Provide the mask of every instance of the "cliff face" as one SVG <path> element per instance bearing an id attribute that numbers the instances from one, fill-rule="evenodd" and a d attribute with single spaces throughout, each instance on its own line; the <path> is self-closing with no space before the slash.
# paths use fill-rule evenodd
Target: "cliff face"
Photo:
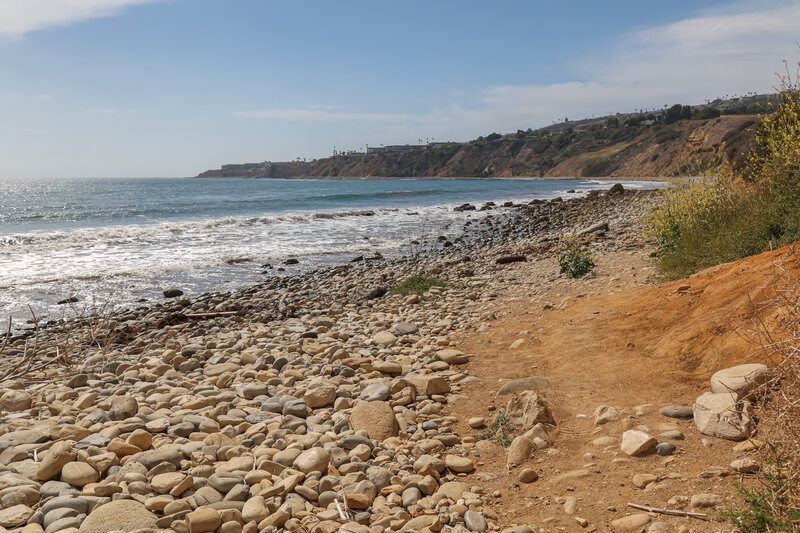
<path id="1" fill-rule="evenodd" d="M 380 177 L 625 177 L 668 176 L 711 168 L 726 160 L 736 166 L 743 164 L 743 153 L 750 148 L 753 136 L 753 128 L 759 121 L 758 115 L 725 115 L 717 118 L 687 121 L 667 125 L 643 126 L 596 125 L 576 131 L 568 129 L 557 133 L 532 134 L 524 132 L 509 136 L 491 136 L 464 143 L 448 143 L 410 149 L 406 152 L 392 153 L 339 155 L 307 162 L 266 162 L 261 164 L 227 165 L 221 169 L 205 171 L 197 177 L 314 178 Z"/>

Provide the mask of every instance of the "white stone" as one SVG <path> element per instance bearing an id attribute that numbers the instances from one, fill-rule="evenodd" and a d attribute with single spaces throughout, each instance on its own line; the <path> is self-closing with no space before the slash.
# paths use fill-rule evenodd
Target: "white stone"
<path id="1" fill-rule="evenodd" d="M 760 364 L 745 364 L 721 370 L 712 375 L 711 380 L 711 389 L 713 393 L 735 393 L 738 399 L 746 396 L 755 389 L 767 383 L 771 376 L 771 371 L 766 365 Z"/>
<path id="2" fill-rule="evenodd" d="M 719 393 L 708 393 L 702 394 L 696 401 L 693 408 L 695 424 L 700 432 L 706 435 L 731 440 L 740 440 L 752 434 L 754 427 L 751 412 L 751 404 L 745 400 L 737 401 L 737 395 L 731 392 Z"/>

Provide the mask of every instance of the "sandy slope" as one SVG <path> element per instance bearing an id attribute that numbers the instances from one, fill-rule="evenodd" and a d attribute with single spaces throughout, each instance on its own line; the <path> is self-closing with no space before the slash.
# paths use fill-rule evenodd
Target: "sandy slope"
<path id="1" fill-rule="evenodd" d="M 770 298 L 776 263 L 796 272 L 799 260 L 786 249 L 706 270 L 686 280 L 663 284 L 652 284 L 653 271 L 643 251 L 613 252 L 600 257 L 595 277 L 574 281 L 557 279 L 555 266 L 542 261 L 518 264 L 505 270 L 506 284 L 494 303 L 504 316 L 486 329 L 464 337 L 461 349 L 476 356 L 467 368 L 483 381 L 463 387 L 469 398 L 455 403 L 450 413 L 462 419 L 460 429 L 477 437 L 482 430 L 472 430 L 464 423 L 469 417 L 484 416 L 489 421 L 510 397 L 495 397 L 502 382 L 530 375 L 546 377 L 553 385 L 544 392 L 557 419 L 553 448 L 537 452 L 530 464 L 541 476 L 532 484 L 517 484 L 517 471 L 507 472 L 505 450 L 494 443 L 478 446 L 482 472 L 492 473 L 491 487 L 501 494 L 504 524 L 525 523 L 541 525 L 548 530 L 584 530 L 560 503 L 575 497 L 576 515 L 589 521 L 588 529 L 609 530 L 611 521 L 633 511 L 626 507 L 628 501 L 660 507 L 691 508 L 668 503 L 670 498 L 710 492 L 727 498 L 716 510 L 738 505 L 733 485 L 741 476 L 733 474 L 728 463 L 746 454 L 734 452 L 734 442 L 708 438 L 709 448 L 691 420 L 676 420 L 659 415 L 658 409 L 666 405 L 692 405 L 696 397 L 708 390 L 708 379 L 715 370 L 758 359 L 757 346 L 748 338 L 755 329 L 754 318 L 767 316 L 755 311 L 757 304 Z M 655 435 L 669 428 L 679 428 L 685 435 L 673 457 L 628 458 L 617 445 L 606 448 L 591 445 L 594 439 L 605 434 L 619 440 L 623 430 L 641 424 L 648 426 Z M 661 517 L 671 531 L 685 525 L 695 531 L 730 530 L 728 525 L 687 518 Z M 621 409 L 625 414 L 617 421 L 596 428 L 592 416 L 595 408 L 603 403 Z M 650 473 L 664 479 L 642 491 L 630 482 L 637 473 Z M 585 478 L 560 480 L 558 475 L 584 468 L 590 473 Z M 525 339 L 520 348 L 509 348 L 516 339 Z M 721 470 L 725 476 L 700 474 Z M 714 517 L 717 511 L 698 509 Z"/>

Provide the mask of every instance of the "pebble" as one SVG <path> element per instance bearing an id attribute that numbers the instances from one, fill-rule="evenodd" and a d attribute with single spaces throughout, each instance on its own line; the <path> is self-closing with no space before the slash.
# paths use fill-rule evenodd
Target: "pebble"
<path id="1" fill-rule="evenodd" d="M 690 419 L 694 416 L 692 407 L 682 406 L 665 406 L 660 409 L 659 412 L 661 415 L 672 418 L 685 419 Z"/>
<path id="2" fill-rule="evenodd" d="M 468 473 L 474 470 L 474 463 L 471 459 L 454 455 L 446 455 L 444 462 L 446 467 L 454 472 L 459 473 Z"/>
<path id="3" fill-rule="evenodd" d="M 486 519 L 481 514 L 476 512 L 472 510 L 468 510 L 464 515 L 464 519 L 466 527 L 471 531 L 476 532 L 482 532 L 486 531 L 488 527 Z"/>
<path id="4" fill-rule="evenodd" d="M 754 473 L 760 470 L 760 464 L 753 459 L 749 458 L 743 458 L 735 460 L 730 463 L 730 467 L 735 471 L 741 473 Z"/>
<path id="5" fill-rule="evenodd" d="M 539 476 L 537 472 L 530 468 L 523 468 L 519 473 L 518 478 L 521 483 L 531 483 L 537 480 Z"/>
<path id="6" fill-rule="evenodd" d="M 622 451 L 628 455 L 633 456 L 641 456 L 653 451 L 658 444 L 656 440 L 645 432 L 636 430 L 628 430 L 623 433 L 621 444 Z"/>
<path id="7" fill-rule="evenodd" d="M 473 417 L 468 420 L 468 425 L 472 428 L 476 429 L 484 427 L 486 423 L 484 417 Z"/>
<path id="8" fill-rule="evenodd" d="M 656 446 L 656 451 L 657 455 L 662 456 L 669 456 L 673 454 L 676 449 L 675 445 L 668 443 L 664 442 L 660 443 Z"/>

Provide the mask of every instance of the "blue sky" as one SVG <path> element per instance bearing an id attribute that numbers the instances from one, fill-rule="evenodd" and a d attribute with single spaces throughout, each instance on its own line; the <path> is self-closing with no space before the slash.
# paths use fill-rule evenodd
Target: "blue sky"
<path id="1" fill-rule="evenodd" d="M 545 125 L 565 116 L 574 118 L 676 103 L 695 103 L 726 94 L 770 91 L 783 58 L 796 63 L 800 50 L 800 2 L 764 0 L 746 2 L 538 1 L 422 1 L 116 0 L 0 0 L 0 177 L 117 176 L 185 176 L 226 163 L 330 156 L 332 149 L 362 149 L 367 144 L 415 143 L 417 139 L 466 140 L 494 131 L 502 132 Z"/>

